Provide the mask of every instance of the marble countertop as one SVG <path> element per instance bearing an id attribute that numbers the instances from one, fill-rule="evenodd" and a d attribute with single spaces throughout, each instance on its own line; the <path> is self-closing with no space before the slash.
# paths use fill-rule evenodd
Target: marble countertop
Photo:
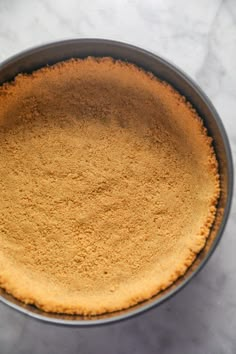
<path id="1" fill-rule="evenodd" d="M 212 100 L 222 119 L 229 136 L 234 157 L 236 157 L 236 68 L 235 64 L 236 52 L 236 11 L 235 0 L 145 0 L 98 0 L 94 1 L 80 0 L 62 0 L 58 1 L 48 0 L 0 0 L 0 61 L 26 48 L 46 42 L 64 38 L 91 37 L 109 38 L 127 42 L 143 47 L 169 59 L 187 72 L 202 87 Z M 130 353 L 139 354 L 143 353 L 180 354 L 236 354 L 236 260 L 235 256 L 236 242 L 236 206 L 235 197 L 228 225 L 220 245 L 207 265 L 197 277 L 182 291 L 165 304 L 139 317 L 120 323 L 99 328 L 83 329 L 62 328 L 44 324 L 25 317 L 0 304 L 0 354 L 47 354 L 81 353 L 85 354 L 96 353 Z"/>

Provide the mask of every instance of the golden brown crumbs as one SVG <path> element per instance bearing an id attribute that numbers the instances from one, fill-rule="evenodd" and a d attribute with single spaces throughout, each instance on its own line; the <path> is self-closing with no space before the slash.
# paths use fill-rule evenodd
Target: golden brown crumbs
<path id="1" fill-rule="evenodd" d="M 219 180 L 216 157 L 211 146 L 211 141 L 197 113 L 172 87 L 130 64 L 108 58 L 88 58 L 84 60 L 72 60 L 39 70 L 30 75 L 18 75 L 13 83 L 6 83 L 0 90 L 0 286 L 24 302 L 34 304 L 45 311 L 84 314 L 98 314 L 123 309 L 149 298 L 167 287 L 186 271 L 204 245 L 215 215 L 217 199 L 219 195 Z"/>

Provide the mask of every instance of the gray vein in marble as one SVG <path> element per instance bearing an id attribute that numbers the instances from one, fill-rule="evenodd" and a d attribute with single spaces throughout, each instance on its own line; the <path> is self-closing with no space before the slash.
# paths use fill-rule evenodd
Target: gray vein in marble
<path id="1" fill-rule="evenodd" d="M 221 15 L 221 10 L 225 0 L 222 0 L 219 5 L 210 27 L 207 37 L 205 56 L 201 66 L 198 70 L 195 76 L 197 80 L 203 88 L 210 88 L 211 97 L 218 93 L 221 87 L 221 82 L 226 73 L 225 69 L 214 51 L 214 47 L 213 47 L 212 43 L 215 39 L 215 29 L 217 25 L 219 20 L 219 16 Z M 214 74 L 217 72 L 217 75 Z"/>

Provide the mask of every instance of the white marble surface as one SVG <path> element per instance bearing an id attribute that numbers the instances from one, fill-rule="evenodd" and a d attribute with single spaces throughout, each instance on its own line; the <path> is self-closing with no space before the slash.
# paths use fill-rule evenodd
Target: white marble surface
<path id="1" fill-rule="evenodd" d="M 95 1 L 81 0 L 0 0 L 0 61 L 28 47 L 57 39 L 77 37 L 98 37 L 114 39 L 129 42 L 153 51 L 173 61 L 195 79 L 211 98 L 221 116 L 229 136 L 234 156 L 236 156 L 236 7 L 235 0 L 114 0 L 99 0 Z M 236 207 L 234 203 L 227 229 L 220 245 L 204 270 L 181 292 L 168 302 L 144 315 L 119 324 L 89 329 L 68 329 L 46 325 L 24 317 L 0 304 L 0 354 L 104 353 L 130 353 L 139 354 L 143 353 L 180 354 L 236 354 L 236 259 L 234 255 L 236 247 Z"/>

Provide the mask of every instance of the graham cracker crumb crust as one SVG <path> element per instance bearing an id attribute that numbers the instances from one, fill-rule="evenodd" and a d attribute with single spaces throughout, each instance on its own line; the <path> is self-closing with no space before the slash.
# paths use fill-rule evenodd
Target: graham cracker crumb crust
<path id="1" fill-rule="evenodd" d="M 151 297 L 169 286 L 186 271 L 204 245 L 214 219 L 220 190 L 217 160 L 212 147 L 212 142 L 200 118 L 190 104 L 168 84 L 131 64 L 109 58 L 89 58 L 82 60 L 74 59 L 41 69 L 29 75 L 22 74 L 17 76 L 14 82 L 4 84 L 0 90 L 0 286 L 24 303 L 33 304 L 45 311 L 73 314 L 99 314 L 124 309 Z"/>

